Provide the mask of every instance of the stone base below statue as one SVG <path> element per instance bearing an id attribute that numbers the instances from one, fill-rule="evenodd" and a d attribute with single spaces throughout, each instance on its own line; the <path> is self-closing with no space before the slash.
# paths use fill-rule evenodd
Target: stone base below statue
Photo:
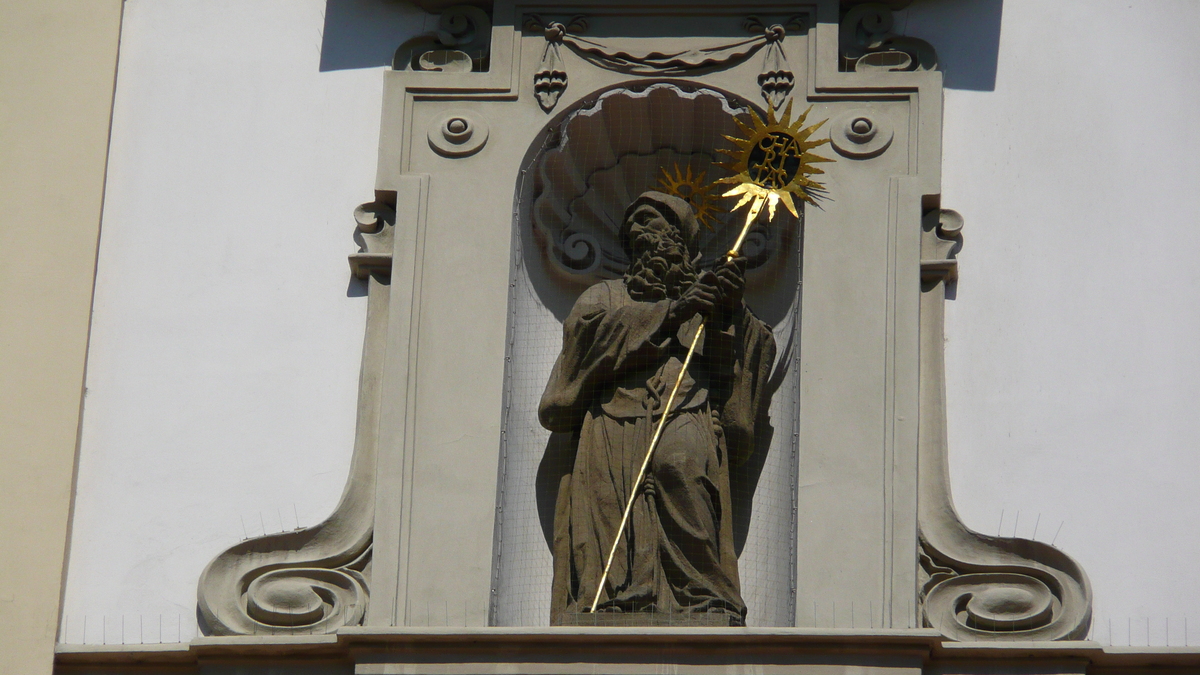
<path id="1" fill-rule="evenodd" d="M 701 613 L 617 612 L 584 613 L 564 615 L 561 626 L 630 627 L 676 627 L 687 628 L 692 627 L 727 628 L 735 625 L 732 616 L 723 612 Z"/>
<path id="2" fill-rule="evenodd" d="M 1016 673 L 1023 675 L 1117 675 L 1152 672 L 1156 675 L 1193 675 L 1200 672 L 1200 647 L 1143 648 L 1107 647 L 1088 641 L 1032 642 L 953 642 L 931 629 L 826 630 L 797 628 L 605 627 L 561 627 L 546 628 L 346 627 L 331 635 L 205 637 L 181 644 L 116 645 L 58 645 L 54 675 L 213 675 L 220 673 L 254 675 L 604 675 L 746 675 L 992 675 Z"/>

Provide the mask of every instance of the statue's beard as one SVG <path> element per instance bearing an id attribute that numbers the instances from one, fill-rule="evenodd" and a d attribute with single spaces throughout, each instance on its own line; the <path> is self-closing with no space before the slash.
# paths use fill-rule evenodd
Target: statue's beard
<path id="1" fill-rule="evenodd" d="M 631 298 L 642 301 L 656 301 L 669 298 L 676 299 L 696 280 L 696 274 L 686 249 L 680 241 L 653 233 L 643 233 L 638 240 L 649 238 L 654 245 L 644 247 L 642 253 L 633 260 L 624 277 L 625 283 Z"/>

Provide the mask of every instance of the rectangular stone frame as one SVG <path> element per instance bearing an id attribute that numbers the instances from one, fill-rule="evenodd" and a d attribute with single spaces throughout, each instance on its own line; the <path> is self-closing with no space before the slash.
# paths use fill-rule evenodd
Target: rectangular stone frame
<path id="1" fill-rule="evenodd" d="M 548 118 L 531 100 L 534 49 L 542 39 L 522 36 L 520 16 L 535 11 L 565 16 L 638 10 L 564 1 L 552 6 L 504 2 L 495 4 L 489 73 L 387 72 L 377 191 L 396 194 L 397 231 L 381 429 L 371 596 L 367 625 L 486 625 L 491 587 L 491 549 L 502 400 L 513 194 L 518 166 L 531 140 Z M 833 117 L 847 107 L 869 107 L 895 118 L 895 140 L 885 156 L 865 163 L 844 158 L 826 167 L 831 200 L 807 212 L 804 246 L 801 339 L 800 455 L 796 626 L 833 626 L 857 624 L 902 628 L 918 626 L 916 489 L 920 220 L 923 210 L 936 206 L 940 177 L 941 74 L 936 72 L 838 73 L 837 2 L 728 7 L 727 3 L 660 3 L 655 13 L 697 12 L 700 7 L 725 14 L 814 15 L 818 23 L 807 35 L 788 36 L 786 49 L 797 76 L 796 96 L 815 105 L 812 120 Z M 467 160 L 439 157 L 426 144 L 426 127 L 447 107 L 475 112 L 492 122 L 487 147 Z M 576 67 L 559 109 L 603 84 L 632 78 Z M 718 72 L 692 81 L 722 86 L 752 100 L 758 98 L 756 81 Z"/>
<path id="2" fill-rule="evenodd" d="M 637 21 L 644 51 L 658 49 L 663 36 L 689 48 L 712 47 L 711 26 L 754 15 L 764 24 L 803 17 L 782 43 L 793 77 L 792 97 L 811 108 L 809 122 L 828 118 L 823 200 L 806 210 L 801 277 L 795 617 L 795 628 L 917 630 L 926 625 L 955 640 L 1078 639 L 1088 632 L 1091 591 L 1083 571 L 1064 553 L 1039 542 L 991 537 L 968 531 L 957 519 L 949 492 L 941 346 L 945 284 L 956 278 L 954 255 L 962 219 L 940 207 L 942 80 L 929 45 L 864 54 L 850 44 L 868 13 L 889 11 L 881 5 L 857 5 L 842 16 L 837 0 L 793 4 L 671 0 L 646 7 L 566 0 L 551 5 L 505 0 L 494 5 L 487 72 L 387 71 L 375 200 L 356 211 L 361 251 L 350 258 L 353 271 L 370 283 L 355 456 L 343 500 L 330 518 L 313 528 L 244 541 L 214 559 L 200 580 L 199 611 L 210 634 L 317 633 L 363 624 L 367 630 L 436 626 L 487 627 L 491 613 L 498 519 L 505 497 L 497 492 L 504 400 L 516 189 L 528 150 L 553 116 L 602 89 L 641 77 L 567 58 L 567 89 L 552 102 L 532 94 L 551 35 L 521 29 L 527 15 L 569 22 L 574 15 L 590 15 L 601 26 Z M 755 102 L 762 92 L 758 57 L 681 78 Z M 459 145 L 444 143 L 450 118 L 470 120 L 474 135 Z M 887 70 L 905 59 L 921 61 L 916 71 Z M 477 9 L 460 10 L 481 23 L 489 19 Z"/>

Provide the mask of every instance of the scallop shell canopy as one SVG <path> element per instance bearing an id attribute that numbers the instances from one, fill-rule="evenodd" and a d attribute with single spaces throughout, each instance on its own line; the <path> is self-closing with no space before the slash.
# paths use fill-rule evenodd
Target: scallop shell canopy
<path id="1" fill-rule="evenodd" d="M 534 234 L 556 269 L 575 281 L 586 284 L 622 276 L 629 262 L 617 236 L 626 207 L 644 191 L 659 189 L 663 171 L 704 174 L 706 183 L 729 174 L 714 163 L 724 158 L 715 149 L 730 146 L 725 137 L 739 134 L 733 117 L 748 114 L 745 107 L 734 107 L 724 95 L 709 89 L 687 91 L 670 84 L 655 84 L 640 90 L 620 89 L 604 93 L 594 103 L 572 114 L 563 122 L 557 145 L 543 152 L 538 161 L 532 214 Z M 712 228 L 702 226 L 698 241 L 704 264 L 712 263 L 726 251 L 736 237 L 741 223 L 728 212 L 728 200 L 720 199 Z M 771 257 L 779 227 L 768 228 L 753 229 L 742 248 L 751 268 L 761 266 Z"/>

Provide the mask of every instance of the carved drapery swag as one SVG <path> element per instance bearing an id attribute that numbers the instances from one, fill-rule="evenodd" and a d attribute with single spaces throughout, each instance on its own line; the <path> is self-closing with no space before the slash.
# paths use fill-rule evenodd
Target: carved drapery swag
<path id="1" fill-rule="evenodd" d="M 610 47 L 579 35 L 589 27 L 584 16 L 574 16 L 565 23 L 546 19 L 539 15 L 528 15 L 524 28 L 532 32 L 542 31 L 547 42 L 539 67 L 534 76 L 534 89 L 543 110 L 550 112 L 569 83 L 559 46 L 565 46 L 582 59 L 599 68 L 639 76 L 686 76 L 708 71 L 731 68 L 744 62 L 766 46 L 767 51 L 758 80 L 763 97 L 772 106 L 780 108 L 794 86 L 795 77 L 788 64 L 782 46 L 788 30 L 799 31 L 805 28 L 804 17 L 794 17 L 783 24 L 766 25 L 756 16 L 749 16 L 743 24 L 747 31 L 759 34 L 749 38 L 707 47 L 668 52 L 635 53 Z"/>

